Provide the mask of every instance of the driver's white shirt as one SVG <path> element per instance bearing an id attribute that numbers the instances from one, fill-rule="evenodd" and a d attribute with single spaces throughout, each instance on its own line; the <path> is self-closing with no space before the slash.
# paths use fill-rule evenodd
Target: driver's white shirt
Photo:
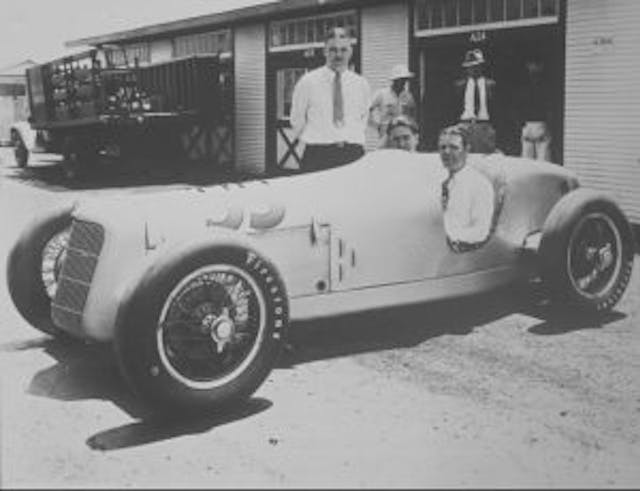
<path id="1" fill-rule="evenodd" d="M 494 210 L 494 192 L 492 184 L 486 176 L 467 164 L 462 169 L 455 173 L 448 183 L 449 195 L 448 203 L 444 213 L 444 222 L 446 233 L 452 241 L 459 241 L 471 243 L 482 242 L 489 236 Z"/>

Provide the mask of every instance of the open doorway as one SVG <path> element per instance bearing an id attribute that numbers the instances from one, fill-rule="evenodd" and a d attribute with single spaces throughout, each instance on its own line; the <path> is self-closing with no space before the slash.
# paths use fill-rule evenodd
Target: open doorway
<path id="1" fill-rule="evenodd" d="M 505 29 L 431 37 L 419 41 L 419 65 L 421 72 L 421 139 L 423 148 L 428 151 L 436 150 L 438 132 L 441 127 L 458 122 L 463 103 L 454 89 L 454 82 L 464 76 L 461 64 L 468 49 L 481 49 L 486 60 L 485 75 L 495 80 L 495 112 L 490 119 L 496 131 L 496 147 L 506 155 L 521 155 L 521 128 L 515 102 L 518 88 L 526 81 L 526 63 L 532 56 L 542 62 L 545 93 L 552 109 L 552 116 L 549 124 L 552 136 L 551 151 L 551 161 L 561 163 L 562 152 L 563 114 L 562 100 L 564 87 L 563 46 L 560 27 L 556 24 Z"/>

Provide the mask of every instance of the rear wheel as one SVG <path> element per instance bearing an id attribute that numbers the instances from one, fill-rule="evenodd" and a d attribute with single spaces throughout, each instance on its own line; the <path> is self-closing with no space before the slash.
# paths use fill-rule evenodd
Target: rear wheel
<path id="1" fill-rule="evenodd" d="M 541 262 L 543 280 L 559 305 L 566 304 L 597 312 L 609 311 L 621 298 L 630 280 L 634 257 L 633 234 L 629 223 L 620 208 L 610 199 L 586 190 L 579 189 L 564 197 L 554 208 L 545 222 L 539 251 Z"/>

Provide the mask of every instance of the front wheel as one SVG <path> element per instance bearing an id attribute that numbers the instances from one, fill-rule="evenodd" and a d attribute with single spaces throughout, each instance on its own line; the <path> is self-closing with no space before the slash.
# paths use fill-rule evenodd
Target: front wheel
<path id="1" fill-rule="evenodd" d="M 162 258 L 145 273 L 119 309 L 114 342 L 120 369 L 134 390 L 156 411 L 195 410 L 225 406 L 248 397 L 258 388 L 271 371 L 281 350 L 288 320 L 288 302 L 284 286 L 273 266 L 254 252 L 234 245 L 212 246 L 206 245 L 175 251 Z"/>
<path id="2" fill-rule="evenodd" d="M 630 225 L 621 209 L 609 198 L 585 189 L 579 189 L 563 197 L 554 207 L 545 222 L 539 250 L 542 278 L 558 305 L 569 305 L 593 312 L 607 312 L 620 300 L 630 280 L 634 256 L 633 233 Z"/>

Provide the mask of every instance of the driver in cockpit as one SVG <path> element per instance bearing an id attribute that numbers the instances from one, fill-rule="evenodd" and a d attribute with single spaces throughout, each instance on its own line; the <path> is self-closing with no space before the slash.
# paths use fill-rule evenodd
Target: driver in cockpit
<path id="1" fill-rule="evenodd" d="M 467 164 L 467 157 L 470 146 L 467 133 L 464 127 L 460 125 L 455 125 L 443 129 L 439 136 L 438 147 L 442 163 L 448 174 L 442 183 L 442 205 L 444 216 L 444 222 L 448 243 L 456 253 L 475 249 L 486 243 L 490 235 L 494 211 L 494 191 L 492 183 L 486 176 L 471 166 Z"/>

